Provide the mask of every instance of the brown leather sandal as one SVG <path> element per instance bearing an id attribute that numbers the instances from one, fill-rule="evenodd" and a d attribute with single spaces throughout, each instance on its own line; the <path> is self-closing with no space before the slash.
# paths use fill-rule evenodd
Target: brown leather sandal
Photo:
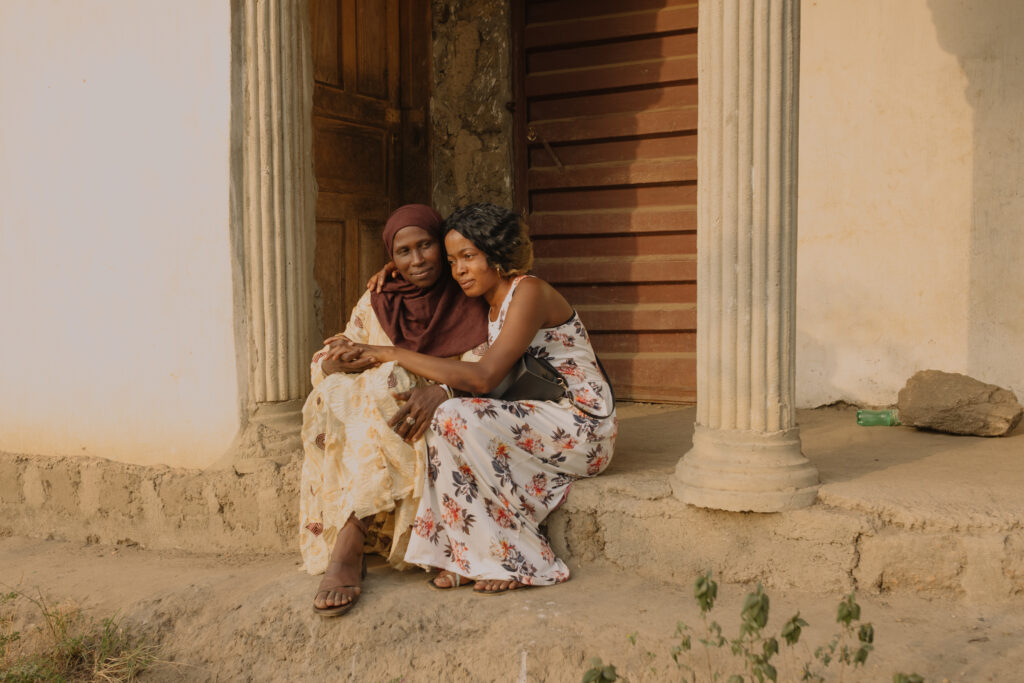
<path id="1" fill-rule="evenodd" d="M 314 604 L 317 597 L 324 593 L 330 593 L 342 589 L 357 589 L 349 603 L 329 607 L 319 608 L 313 605 L 314 612 L 323 618 L 342 616 L 352 609 L 360 598 L 362 585 L 357 585 L 336 585 L 319 589 L 314 597 Z M 360 531 L 365 540 L 368 530 L 367 525 L 353 515 L 346 524 L 353 523 Z M 361 560 L 360 581 L 366 578 L 366 559 L 364 554 Z M 331 565 L 342 565 L 339 561 L 331 560 L 328 565 L 328 570 Z"/>

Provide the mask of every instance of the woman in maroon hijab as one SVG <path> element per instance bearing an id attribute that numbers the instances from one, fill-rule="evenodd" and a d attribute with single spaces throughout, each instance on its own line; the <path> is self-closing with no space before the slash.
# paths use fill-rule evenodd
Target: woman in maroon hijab
<path id="1" fill-rule="evenodd" d="M 337 616 L 350 610 L 358 599 L 365 568 L 364 551 L 384 554 L 392 565 L 401 569 L 410 529 L 425 477 L 426 447 L 423 437 L 436 407 L 451 395 L 446 386 L 428 382 L 392 363 L 378 364 L 355 353 L 342 354 L 337 360 L 328 357 L 329 347 L 343 338 L 358 343 L 394 346 L 436 356 L 478 360 L 486 339 L 486 304 L 466 297 L 451 277 L 441 235 L 441 217 L 431 207 L 407 204 L 391 214 L 382 236 L 396 268 L 396 276 L 374 291 L 367 291 L 355 306 L 345 331 L 328 340 L 324 349 L 314 355 L 311 371 L 314 388 L 304 405 L 302 434 L 305 456 L 300 490 L 301 548 L 306 571 L 325 574 L 314 599 L 314 611 L 324 616 Z"/>

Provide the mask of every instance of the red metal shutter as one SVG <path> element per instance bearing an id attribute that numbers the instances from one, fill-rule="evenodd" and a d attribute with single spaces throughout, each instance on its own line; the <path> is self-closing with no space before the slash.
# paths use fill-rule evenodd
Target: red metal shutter
<path id="1" fill-rule="evenodd" d="M 695 402 L 696 248 L 697 4 L 691 0 L 535 0 L 513 4 L 516 72 L 516 186 L 519 208 L 527 211 L 536 250 L 536 273 L 556 286 L 578 310 L 621 398 L 666 402 Z"/>

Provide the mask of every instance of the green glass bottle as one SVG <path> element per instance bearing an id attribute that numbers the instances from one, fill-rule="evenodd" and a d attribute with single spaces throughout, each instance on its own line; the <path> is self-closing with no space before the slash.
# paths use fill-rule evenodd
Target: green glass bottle
<path id="1" fill-rule="evenodd" d="M 901 424 L 898 418 L 898 412 L 896 409 L 876 410 L 862 410 L 857 410 L 857 424 L 863 426 L 895 426 Z"/>

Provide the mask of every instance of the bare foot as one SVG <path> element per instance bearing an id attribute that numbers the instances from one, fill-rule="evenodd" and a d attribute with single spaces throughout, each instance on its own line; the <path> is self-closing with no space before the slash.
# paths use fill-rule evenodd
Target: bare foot
<path id="1" fill-rule="evenodd" d="M 443 590 L 453 589 L 458 587 L 472 585 L 474 580 L 457 574 L 448 570 L 442 570 L 432 579 L 432 583 L 435 588 Z"/>
<path id="2" fill-rule="evenodd" d="M 528 587 L 527 584 L 512 580 L 477 580 L 473 591 L 480 593 L 501 593 Z"/>

